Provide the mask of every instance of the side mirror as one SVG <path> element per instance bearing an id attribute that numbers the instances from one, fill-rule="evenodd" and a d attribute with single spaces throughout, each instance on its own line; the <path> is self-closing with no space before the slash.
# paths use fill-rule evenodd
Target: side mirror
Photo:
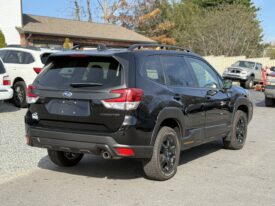
<path id="1" fill-rule="evenodd" d="M 227 90 L 231 88 L 232 86 L 232 81 L 230 80 L 223 80 L 223 89 Z"/>

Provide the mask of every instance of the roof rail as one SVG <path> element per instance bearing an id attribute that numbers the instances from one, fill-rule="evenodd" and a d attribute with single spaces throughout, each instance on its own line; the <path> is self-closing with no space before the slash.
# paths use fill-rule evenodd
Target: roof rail
<path id="1" fill-rule="evenodd" d="M 81 48 L 81 46 L 80 45 L 76 45 L 72 47 L 71 50 L 77 50 Z"/>
<path id="2" fill-rule="evenodd" d="M 107 46 L 104 44 L 98 44 L 96 49 L 99 51 L 101 51 L 108 50 Z M 82 48 L 84 46 L 78 45 L 76 45 L 72 47 L 71 50 L 78 50 Z"/>
<path id="3" fill-rule="evenodd" d="M 26 46 L 18 45 L 12 44 L 14 45 L 8 45 L 5 47 L 12 48 L 20 48 L 33 50 L 37 51 L 41 51 L 41 49 L 37 47 L 33 46 Z"/>
<path id="4" fill-rule="evenodd" d="M 101 51 L 108 50 L 107 46 L 104 44 L 98 44 L 97 49 L 99 51 Z"/>
<path id="5" fill-rule="evenodd" d="M 131 51 L 137 50 L 141 50 L 143 48 L 147 48 L 156 47 L 156 49 L 159 48 L 159 50 L 179 50 L 189 52 L 191 51 L 182 47 L 170 45 L 156 44 L 133 44 L 135 45 L 131 45 L 128 49 Z"/>

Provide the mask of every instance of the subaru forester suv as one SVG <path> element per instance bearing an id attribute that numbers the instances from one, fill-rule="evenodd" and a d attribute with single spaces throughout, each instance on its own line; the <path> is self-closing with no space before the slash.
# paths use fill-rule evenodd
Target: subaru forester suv
<path id="1" fill-rule="evenodd" d="M 181 151 L 199 145 L 222 138 L 225 148 L 231 149 L 241 149 L 245 144 L 247 132 L 247 124 L 252 119 L 253 107 L 247 91 L 239 87 L 232 87 L 230 80 L 224 81 L 216 71 L 202 57 L 184 49 L 159 45 L 134 45 L 127 49 L 102 49 L 91 51 L 74 51 L 52 54 L 49 58 L 45 67 L 27 91 L 29 108 L 25 117 L 27 144 L 36 147 L 47 148 L 50 159 L 59 166 L 74 166 L 81 160 L 84 154 L 90 154 L 101 155 L 104 159 L 135 158 L 142 160 L 145 174 L 148 178 L 158 180 L 166 180 L 173 177 L 176 173 Z"/>

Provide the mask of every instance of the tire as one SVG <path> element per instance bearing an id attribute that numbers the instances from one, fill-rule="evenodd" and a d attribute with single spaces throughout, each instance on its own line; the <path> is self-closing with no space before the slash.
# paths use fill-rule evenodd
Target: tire
<path id="1" fill-rule="evenodd" d="M 265 103 L 266 107 L 273 107 L 274 105 L 274 100 L 270 98 L 265 97 Z"/>
<path id="2" fill-rule="evenodd" d="M 247 135 L 247 124 L 248 126 L 247 114 L 240 110 L 237 110 L 234 117 L 231 133 L 230 136 L 230 140 L 226 140 L 226 139 L 223 140 L 224 146 L 226 149 L 238 150 L 242 149 L 245 144 Z"/>
<path id="3" fill-rule="evenodd" d="M 27 107 L 26 96 L 26 86 L 25 82 L 21 81 L 19 81 L 15 83 L 13 87 L 14 93 L 13 98 L 13 102 L 16 107 L 21 108 L 25 108 Z"/>
<path id="4" fill-rule="evenodd" d="M 245 82 L 245 87 L 246 89 L 250 89 L 253 88 L 254 84 L 254 77 L 249 77 Z"/>
<path id="5" fill-rule="evenodd" d="M 83 154 L 70 153 L 66 152 L 52 150 L 48 149 L 48 155 L 51 161 L 57 165 L 61 167 L 71 167 L 77 165 L 83 157 Z"/>
<path id="6" fill-rule="evenodd" d="M 167 180 L 171 178 L 176 174 L 177 170 L 177 168 L 180 156 L 180 146 L 178 137 L 176 131 L 169 127 L 162 127 L 159 131 L 157 135 L 153 150 L 153 154 L 151 159 L 149 160 L 145 160 L 143 163 L 143 169 L 145 173 L 145 174 L 149 179 L 162 181 Z M 168 164 L 168 162 L 172 162 L 172 164 Z M 163 160 L 161 164 L 161 159 Z"/>

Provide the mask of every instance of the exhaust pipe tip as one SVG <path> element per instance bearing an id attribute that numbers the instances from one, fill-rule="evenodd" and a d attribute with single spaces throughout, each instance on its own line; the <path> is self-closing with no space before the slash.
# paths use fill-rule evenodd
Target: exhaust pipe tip
<path id="1" fill-rule="evenodd" d="M 102 152 L 102 157 L 105 159 L 111 159 L 111 156 L 109 152 L 105 151 Z"/>

